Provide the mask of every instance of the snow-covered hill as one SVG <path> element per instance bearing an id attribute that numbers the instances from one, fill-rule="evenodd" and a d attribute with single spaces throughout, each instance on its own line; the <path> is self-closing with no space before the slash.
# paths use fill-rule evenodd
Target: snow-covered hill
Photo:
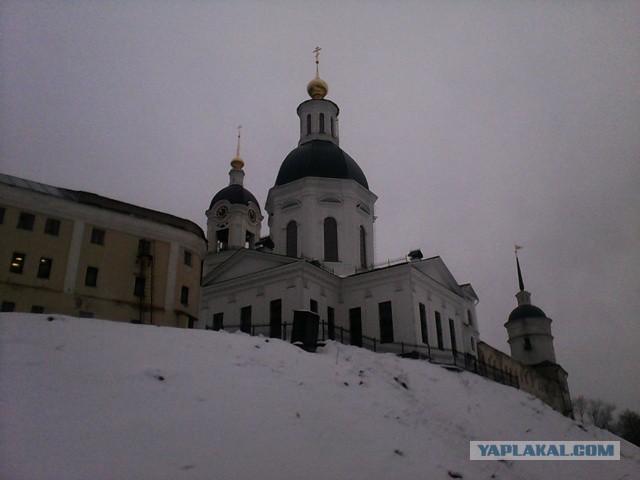
<path id="1" fill-rule="evenodd" d="M 585 430 L 529 395 L 466 372 L 455 373 L 422 361 L 406 360 L 332 342 L 312 355 L 282 341 L 238 334 L 153 327 L 57 316 L 49 322 L 46 315 L 0 314 L 0 466 L 2 479 L 405 479 L 533 479 L 570 478 L 593 479 L 640 479 L 640 449 L 621 440 L 621 461 L 469 461 L 469 440 L 619 440 L 609 433 L 592 427 Z"/>

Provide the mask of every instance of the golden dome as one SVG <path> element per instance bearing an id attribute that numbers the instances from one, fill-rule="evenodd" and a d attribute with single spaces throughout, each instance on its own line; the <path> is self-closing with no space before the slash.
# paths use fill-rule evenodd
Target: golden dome
<path id="1" fill-rule="evenodd" d="M 244 161 L 238 156 L 235 156 L 230 163 L 233 169 L 242 169 L 244 165 Z"/>
<path id="2" fill-rule="evenodd" d="M 328 87 L 327 83 L 318 76 L 317 76 L 307 84 L 307 91 L 309 95 L 312 99 L 324 99 L 328 92 Z"/>

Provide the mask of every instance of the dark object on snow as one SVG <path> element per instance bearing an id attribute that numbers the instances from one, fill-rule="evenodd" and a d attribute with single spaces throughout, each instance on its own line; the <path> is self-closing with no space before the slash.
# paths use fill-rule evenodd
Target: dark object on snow
<path id="1" fill-rule="evenodd" d="M 53 321 L 55 318 L 52 316 L 50 316 L 46 319 L 50 322 Z"/>
<path id="2" fill-rule="evenodd" d="M 404 388 L 408 390 L 409 388 L 405 382 L 401 381 L 398 377 L 394 377 L 394 380 L 398 383 Z"/>
<path id="3" fill-rule="evenodd" d="M 404 456 L 404 452 L 398 449 L 396 449 L 395 448 L 394 453 L 399 456 Z"/>
<path id="4" fill-rule="evenodd" d="M 313 312 L 304 310 L 294 310 L 294 316 L 291 337 L 291 343 L 296 344 L 308 352 L 315 352 L 318 345 L 317 341 L 319 328 L 319 315 Z"/>
<path id="5" fill-rule="evenodd" d="M 166 379 L 161 375 L 157 375 L 156 377 L 159 381 L 163 381 Z"/>
<path id="6" fill-rule="evenodd" d="M 408 256 L 409 256 L 410 261 L 420 260 L 423 259 L 423 254 L 420 249 L 416 249 L 409 252 Z"/>
<path id="7" fill-rule="evenodd" d="M 463 478 L 462 474 L 456 472 L 448 471 L 448 473 L 449 477 L 454 478 Z"/>

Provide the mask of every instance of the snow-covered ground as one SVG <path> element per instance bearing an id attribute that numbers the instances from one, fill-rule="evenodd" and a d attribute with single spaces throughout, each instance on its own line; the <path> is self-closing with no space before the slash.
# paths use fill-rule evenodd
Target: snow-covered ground
<path id="1" fill-rule="evenodd" d="M 315 355 L 278 340 L 221 332 L 184 330 L 57 316 L 50 322 L 47 315 L 0 314 L 0 479 L 49 479 L 448 479 L 458 476 L 465 479 L 640 479 L 640 449 L 621 440 L 621 461 L 469 461 L 469 440 L 620 440 L 608 432 L 589 427 L 585 430 L 529 395 L 466 372 L 455 373 L 426 362 L 402 359 L 330 342 Z"/>

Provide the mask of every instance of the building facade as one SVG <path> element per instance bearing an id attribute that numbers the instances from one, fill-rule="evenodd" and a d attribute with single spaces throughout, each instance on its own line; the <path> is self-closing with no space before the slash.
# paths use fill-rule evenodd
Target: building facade
<path id="1" fill-rule="evenodd" d="M 244 162 L 238 155 L 232 160 L 229 185 L 215 194 L 207 211 L 209 247 L 204 263 L 199 327 L 203 328 L 236 330 L 288 338 L 283 329 L 292 324 L 295 311 L 306 310 L 318 314 L 325 337 L 334 338 L 356 345 L 373 347 L 377 350 L 411 353 L 445 363 L 468 364 L 476 359 L 478 335 L 475 307 L 478 299 L 470 284 L 459 285 L 440 257 L 424 259 L 417 253 L 393 265 L 376 266 L 374 255 L 374 209 L 377 196 L 371 191 L 363 169 L 339 146 L 338 105 L 325 98 L 329 87 L 317 76 L 308 84 L 309 99 L 299 105 L 300 134 L 298 145 L 283 160 L 266 200 L 269 236 L 256 241 L 261 231 L 263 217 L 256 197 L 243 186 Z"/>
<path id="2" fill-rule="evenodd" d="M 65 314 L 83 317 L 94 317 L 129 322 L 183 327 L 196 326 L 201 274 L 201 261 L 206 251 L 206 242 L 203 231 L 194 223 L 166 214 L 88 193 L 59 188 L 6 175 L 0 174 L 0 299 L 3 311 Z"/>

